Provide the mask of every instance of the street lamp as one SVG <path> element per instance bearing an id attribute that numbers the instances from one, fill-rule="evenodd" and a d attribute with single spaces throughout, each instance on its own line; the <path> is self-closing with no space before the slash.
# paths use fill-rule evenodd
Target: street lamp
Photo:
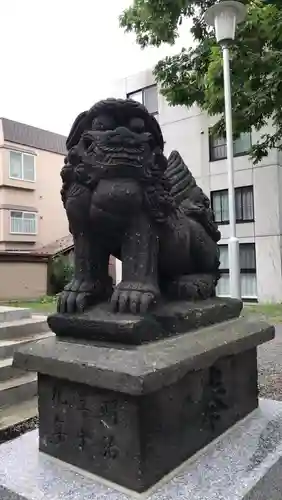
<path id="1" fill-rule="evenodd" d="M 246 8 L 242 3 L 235 1 L 230 1 L 226 0 L 218 3 L 209 8 L 204 15 L 204 19 L 207 24 L 215 28 L 216 41 L 221 45 L 223 56 L 224 84 L 225 106 L 225 120 L 226 132 L 227 154 L 228 176 L 228 190 L 229 212 L 230 227 L 229 244 L 230 291 L 231 298 L 241 298 L 240 268 L 239 241 L 236 235 L 236 218 L 235 201 L 234 178 L 233 130 L 232 129 L 232 110 L 231 93 L 230 68 L 229 45 L 235 39 L 236 25 L 244 20 L 246 16 Z"/>

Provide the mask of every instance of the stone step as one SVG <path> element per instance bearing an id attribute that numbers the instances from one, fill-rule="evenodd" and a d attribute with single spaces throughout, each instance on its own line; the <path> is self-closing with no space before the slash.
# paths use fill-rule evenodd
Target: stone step
<path id="1" fill-rule="evenodd" d="M 6 339 L 0 341 L 0 359 L 8 358 L 13 357 L 15 351 L 19 348 L 25 344 L 36 341 L 44 339 L 54 335 L 50 330 L 42 333 L 35 333 L 31 335 L 23 337 L 10 340 Z"/>
<path id="2" fill-rule="evenodd" d="M 18 378 L 9 379 L 0 383 L 0 407 L 7 406 L 22 402 L 31 399 L 37 395 L 37 374 L 33 373 L 26 373 Z"/>
<path id="3" fill-rule="evenodd" d="M 10 407 L 1 408 L 0 417 L 0 432 L 21 424 L 33 418 L 37 417 L 38 413 L 38 409 L 37 404 L 38 400 L 37 397 L 32 398 L 32 399 L 9 406 Z"/>
<path id="4" fill-rule="evenodd" d="M 35 333 L 39 333 L 49 331 L 49 328 L 46 320 L 46 316 L 42 316 L 36 315 L 29 318 L 11 321 L 6 321 L 0 324 L 0 340 L 18 338 L 31 335 Z"/>
<path id="5" fill-rule="evenodd" d="M 36 396 L 35 398 L 9 406 L 10 407 L 1 408 L 0 415 L 0 445 L 8 441 L 13 440 L 26 432 L 36 429 L 38 425 L 38 410 L 37 403 L 38 399 Z M 0 485 L 0 489 L 2 492 L 1 487 Z"/>
<path id="6" fill-rule="evenodd" d="M 23 375 L 25 372 L 22 370 L 15 368 L 12 366 L 13 362 L 13 358 L 12 357 L 4 359 L 0 359 L 0 382 Z"/>
<path id="7" fill-rule="evenodd" d="M 0 306 L 0 324 L 4 322 L 20 321 L 21 320 L 31 318 L 32 314 L 31 309 L 27 308 L 23 308 L 4 306 Z"/>

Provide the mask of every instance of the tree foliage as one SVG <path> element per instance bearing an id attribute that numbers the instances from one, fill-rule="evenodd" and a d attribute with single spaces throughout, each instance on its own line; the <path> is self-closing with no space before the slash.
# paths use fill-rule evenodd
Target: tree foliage
<path id="1" fill-rule="evenodd" d="M 120 19 L 120 24 L 126 31 L 135 33 L 138 44 L 143 48 L 151 45 L 158 46 L 162 43 L 174 44 L 178 34 L 178 30 L 184 18 L 190 18 L 192 22 L 191 32 L 194 40 L 193 48 L 182 49 L 179 54 L 167 57 L 158 63 L 154 71 L 162 93 L 171 105 L 185 105 L 189 107 L 195 103 L 212 116 L 220 116 L 211 133 L 217 135 L 224 135 L 224 100 L 222 59 L 221 50 L 216 42 L 213 31 L 204 23 L 203 16 L 206 9 L 217 2 L 210 0 L 193 1 L 189 0 L 134 0 L 133 5 L 123 12 Z M 267 155 L 270 148 L 277 147 L 282 151 L 282 0 L 244 0 L 248 10 L 246 21 L 237 27 L 236 42 L 232 45 L 230 50 L 232 81 L 233 125 L 235 138 L 241 133 L 249 131 L 253 127 L 260 132 L 272 119 L 273 127 L 272 133 L 262 133 L 260 142 L 253 145 L 250 153 L 255 163 Z"/>

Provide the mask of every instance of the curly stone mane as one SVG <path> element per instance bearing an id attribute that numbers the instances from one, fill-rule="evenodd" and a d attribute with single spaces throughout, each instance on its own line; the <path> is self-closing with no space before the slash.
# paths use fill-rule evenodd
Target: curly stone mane
<path id="1" fill-rule="evenodd" d="M 93 119 L 102 114 L 109 114 L 116 118 L 117 123 L 122 123 L 127 119 L 138 117 L 144 121 L 146 131 L 150 133 L 153 139 L 152 156 L 152 161 L 147 164 L 144 169 L 141 181 L 144 191 L 144 199 L 148 210 L 155 222 L 162 223 L 175 212 L 175 202 L 170 192 L 171 188 L 169 181 L 164 175 L 167 165 L 167 160 L 163 154 L 164 142 L 161 130 L 159 124 L 153 115 L 150 115 L 146 108 L 142 104 L 130 99 L 113 99 L 111 98 L 97 102 L 89 111 L 83 112 L 76 118 L 66 142 L 68 153 L 61 174 L 63 182 L 61 193 L 63 203 L 65 203 L 68 188 L 73 181 L 78 183 L 91 186 L 91 168 L 87 165 L 81 162 L 81 153 L 79 150 L 79 141 L 84 131 L 91 129 Z M 93 190 L 96 187 L 92 185 Z"/>

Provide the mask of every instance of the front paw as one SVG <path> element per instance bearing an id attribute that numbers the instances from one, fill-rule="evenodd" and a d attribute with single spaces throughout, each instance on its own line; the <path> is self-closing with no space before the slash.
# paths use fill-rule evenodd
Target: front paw
<path id="1" fill-rule="evenodd" d="M 158 287 L 153 284 L 144 284 L 136 282 L 123 281 L 117 285 L 113 293 L 111 300 L 111 305 L 113 310 L 120 313 L 129 312 L 133 314 L 139 313 L 144 314 L 155 303 L 157 298 L 160 293 Z"/>
<path id="2" fill-rule="evenodd" d="M 95 302 L 101 295 L 104 288 L 101 282 L 97 280 L 96 282 L 90 282 L 82 280 L 77 280 L 75 279 L 68 283 L 65 287 L 63 291 L 59 296 L 57 307 L 57 311 L 60 313 L 69 313 L 82 312 Z"/>

